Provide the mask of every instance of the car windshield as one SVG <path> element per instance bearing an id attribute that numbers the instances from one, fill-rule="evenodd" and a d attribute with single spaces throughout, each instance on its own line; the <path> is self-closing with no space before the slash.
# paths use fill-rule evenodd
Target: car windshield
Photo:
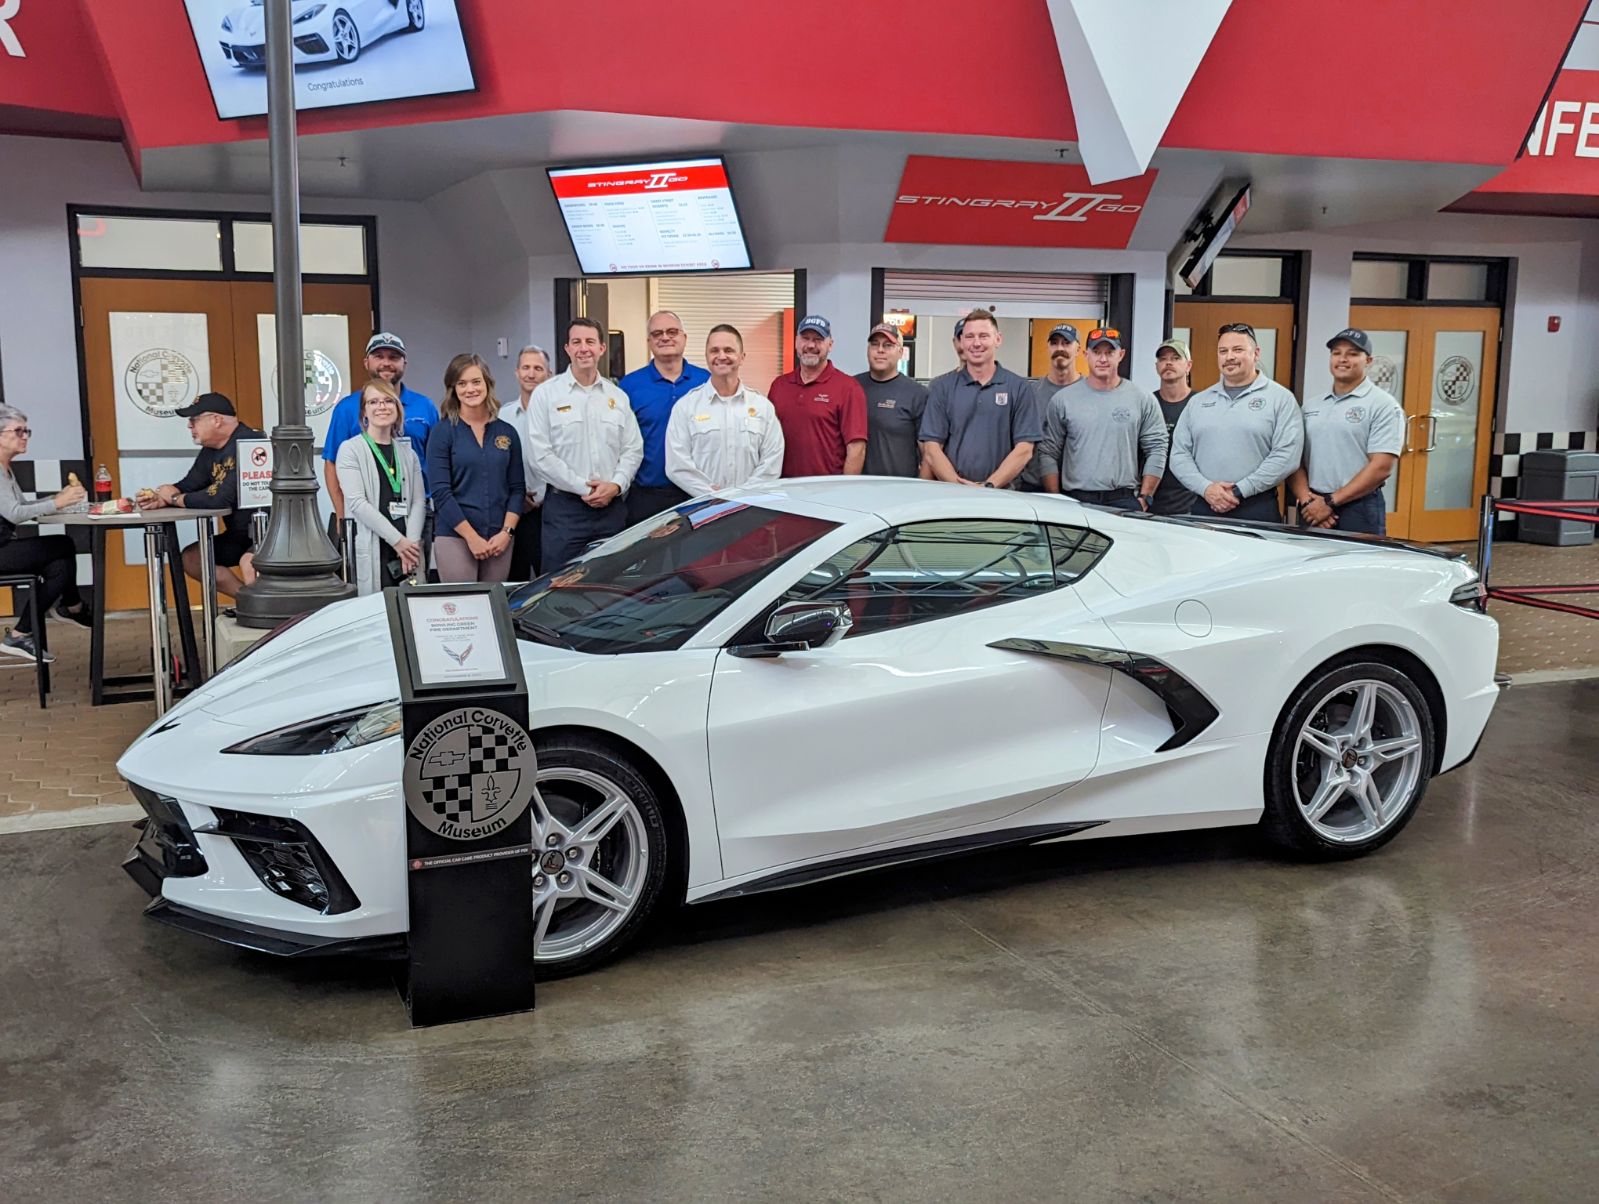
<path id="1" fill-rule="evenodd" d="M 510 604 L 520 637 L 592 653 L 660 651 L 678 648 L 700 628 L 792 556 L 838 525 L 830 521 L 709 497 L 688 503 L 615 536 L 559 571 L 539 577 L 511 593 Z"/>

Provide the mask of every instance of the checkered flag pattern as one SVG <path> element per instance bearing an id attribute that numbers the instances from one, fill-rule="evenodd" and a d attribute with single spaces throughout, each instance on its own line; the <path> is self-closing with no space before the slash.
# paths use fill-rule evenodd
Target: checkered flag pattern
<path id="1" fill-rule="evenodd" d="M 473 792 L 470 775 L 454 775 L 435 779 L 425 791 L 425 797 L 436 814 L 451 822 L 462 823 L 470 821 L 473 817 Z"/>
<path id="2" fill-rule="evenodd" d="M 186 389 L 189 383 L 189 378 L 184 366 L 181 362 L 163 357 L 160 362 L 159 379 L 148 379 L 141 376 L 136 380 L 135 387 L 141 399 L 151 406 L 161 407 L 166 404 L 168 386 L 177 386 L 181 389 Z"/>
<path id="3" fill-rule="evenodd" d="M 469 771 L 474 774 L 489 774 L 511 770 L 513 748 L 509 739 L 505 733 L 483 728 L 473 728 L 469 738 Z"/>

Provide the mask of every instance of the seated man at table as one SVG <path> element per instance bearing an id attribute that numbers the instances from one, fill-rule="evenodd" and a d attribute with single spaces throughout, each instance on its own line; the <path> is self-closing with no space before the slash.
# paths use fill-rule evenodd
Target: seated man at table
<path id="1" fill-rule="evenodd" d="M 143 510 L 171 507 L 199 510 L 232 509 L 237 505 L 239 479 L 236 449 L 237 440 L 265 438 L 260 432 L 239 421 L 230 398 L 215 392 L 203 394 L 190 406 L 177 409 L 175 414 L 187 419 L 191 438 L 202 448 L 183 480 L 139 492 L 135 502 Z M 223 519 L 224 529 L 215 541 L 217 591 L 236 597 L 244 581 L 236 570 L 252 546 L 251 520 L 255 511 L 235 510 Z M 183 549 L 182 557 L 185 570 L 190 577 L 200 581 L 201 559 L 197 542 Z"/>

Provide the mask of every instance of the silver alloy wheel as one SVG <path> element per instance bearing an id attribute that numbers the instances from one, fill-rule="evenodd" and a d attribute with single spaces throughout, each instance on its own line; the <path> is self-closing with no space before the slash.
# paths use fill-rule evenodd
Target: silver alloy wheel
<path id="1" fill-rule="evenodd" d="M 408 0 L 407 10 L 411 29 L 416 30 L 422 29 L 425 23 L 425 13 L 424 0 Z"/>
<path id="2" fill-rule="evenodd" d="M 1334 688 L 1313 708 L 1298 737 L 1294 753 L 1294 798 L 1306 823 L 1322 838 L 1339 844 L 1362 843 L 1380 834 L 1405 815 L 1423 778 L 1424 741 L 1421 720 L 1411 699 L 1390 683 L 1367 679 L 1347 683 Z"/>
<path id="3" fill-rule="evenodd" d="M 332 26 L 332 33 L 335 53 L 340 60 L 346 62 L 354 62 L 359 55 L 360 45 L 359 33 L 351 18 L 342 11 L 335 15 Z"/>
<path id="4" fill-rule="evenodd" d="M 633 799 L 611 779 L 588 770 L 564 766 L 540 767 L 533 809 L 535 852 L 533 887 L 536 962 L 560 962 L 593 949 L 612 937 L 636 911 L 650 866 L 649 841 L 644 821 Z"/>

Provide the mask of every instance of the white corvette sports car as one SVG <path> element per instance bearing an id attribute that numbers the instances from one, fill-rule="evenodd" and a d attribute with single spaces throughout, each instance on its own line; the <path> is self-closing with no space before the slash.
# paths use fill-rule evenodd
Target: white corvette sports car
<path id="1" fill-rule="evenodd" d="M 365 47 L 392 32 L 423 29 L 426 21 L 425 0 L 292 0 L 292 23 L 295 65 L 323 62 L 355 63 Z M 220 26 L 221 48 L 225 58 L 237 68 L 264 68 L 266 63 L 263 0 L 249 0 L 224 16 Z"/>
<path id="2" fill-rule="evenodd" d="M 1392 838 L 1412 816 L 1430 778 L 1471 757 L 1496 700 L 1497 624 L 1482 612 L 1477 574 L 1456 556 L 1389 542 L 1239 523 L 1161 519 L 1081 506 L 1068 498 L 877 478 L 784 480 L 770 490 L 693 501 L 628 530 L 512 594 L 538 759 L 535 836 L 544 854 L 529 872 L 541 974 L 577 972 L 616 956 L 662 909 L 979 848 L 1252 823 L 1300 854 L 1336 857 L 1368 852 Z M 286 627 L 183 701 L 128 749 L 117 765 L 150 817 L 126 868 L 153 895 L 153 917 L 239 944 L 282 954 L 395 950 L 408 929 L 398 681 L 381 597 L 335 604 Z"/>

